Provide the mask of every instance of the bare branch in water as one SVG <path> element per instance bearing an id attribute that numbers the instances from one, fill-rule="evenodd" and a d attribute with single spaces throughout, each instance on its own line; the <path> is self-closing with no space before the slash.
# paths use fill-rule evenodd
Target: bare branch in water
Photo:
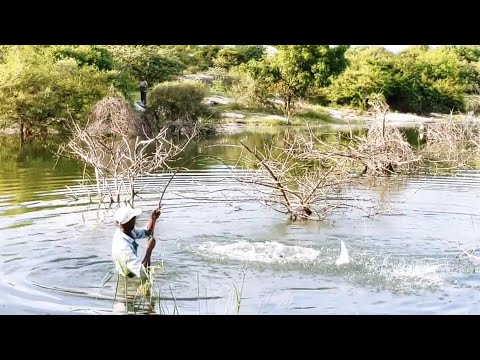
<path id="1" fill-rule="evenodd" d="M 120 98 L 108 97 L 96 104 L 85 127 L 81 127 L 78 123 L 72 121 L 71 130 L 72 135 L 68 142 L 59 147 L 57 155 L 79 160 L 95 170 L 95 182 L 98 193 L 98 201 L 102 202 L 107 193 L 111 203 L 119 203 L 123 201 L 133 203 L 134 199 L 137 194 L 135 187 L 136 179 L 142 176 L 153 174 L 161 170 L 170 168 L 169 164 L 184 150 L 196 133 L 196 128 L 181 142 L 175 142 L 167 136 L 167 128 L 161 129 L 156 135 L 148 136 L 137 117 L 126 101 Z M 143 132 L 142 137 L 135 135 Z M 114 197 L 111 189 L 113 185 Z"/>
<path id="2" fill-rule="evenodd" d="M 254 170 L 240 179 L 243 183 L 251 185 L 257 193 L 260 201 L 276 211 L 289 214 L 292 220 L 299 218 L 314 220 L 323 220 L 334 211 L 345 209 L 360 209 L 370 216 L 391 211 L 393 207 L 358 205 L 354 197 L 348 201 L 343 195 L 354 192 L 362 183 L 362 175 L 366 174 L 373 178 L 392 174 L 407 173 L 420 166 L 421 157 L 417 156 L 399 129 L 385 126 L 373 125 L 366 136 L 352 136 L 338 134 L 333 141 L 326 141 L 315 134 L 310 126 L 306 133 L 288 131 L 280 141 L 280 145 L 264 145 L 264 149 L 251 148 L 243 142 L 239 142 L 249 153 L 242 158 L 243 166 Z"/>

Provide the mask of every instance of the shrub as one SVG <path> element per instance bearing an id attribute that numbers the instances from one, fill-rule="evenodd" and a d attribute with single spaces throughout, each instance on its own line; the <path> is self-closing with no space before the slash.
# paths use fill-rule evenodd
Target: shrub
<path id="1" fill-rule="evenodd" d="M 184 81 L 180 82 L 168 82 L 155 86 L 150 93 L 149 107 L 146 112 L 147 119 L 153 131 L 163 126 L 170 126 L 173 133 L 179 133 L 185 128 L 189 129 L 196 125 L 198 121 L 201 117 L 209 117 L 211 113 L 203 101 L 207 93 L 205 86 L 199 82 L 195 81 Z"/>

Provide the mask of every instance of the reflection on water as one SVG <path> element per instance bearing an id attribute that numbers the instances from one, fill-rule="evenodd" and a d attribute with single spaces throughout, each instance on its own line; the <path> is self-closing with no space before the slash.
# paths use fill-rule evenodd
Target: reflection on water
<path id="1" fill-rule="evenodd" d="M 115 229 L 112 210 L 67 201 L 68 188 L 77 186 L 84 170 L 82 165 L 65 159 L 56 160 L 41 144 L 30 144 L 21 149 L 15 137 L 2 137 L 0 141 L 0 237 L 3 250 L 0 254 L 0 313 L 53 314 L 88 313 L 173 313 L 176 306 L 180 314 L 224 314 L 236 309 L 236 291 L 242 290 L 240 314 L 413 313 L 480 313 L 476 299 L 480 285 L 476 264 L 460 254 L 455 242 L 466 248 L 475 247 L 478 239 L 480 174 L 474 171 L 459 172 L 450 176 L 434 177 L 420 176 L 407 179 L 393 178 L 386 182 L 377 182 L 358 190 L 359 202 L 374 198 L 392 206 L 390 215 L 370 218 L 355 212 L 336 215 L 325 223 L 291 222 L 282 215 L 266 209 L 233 179 L 231 172 L 213 159 L 202 158 L 188 165 L 189 171 L 183 171 L 176 176 L 165 194 L 162 214 L 157 225 L 157 243 L 152 261 L 164 260 L 164 272 L 158 279 L 159 296 L 138 296 L 138 283 L 128 280 L 126 297 L 129 305 L 125 308 L 125 284 L 113 277 L 103 288 L 99 288 L 105 275 L 113 266 L 110 255 L 112 235 Z M 238 145 L 240 140 L 260 148 L 267 142 L 276 142 L 283 130 L 271 127 L 267 133 L 254 130 L 192 143 L 177 164 L 202 153 L 216 156 L 233 166 L 241 153 L 240 147 L 219 145 Z M 171 176 L 166 174 L 139 179 L 141 191 L 138 205 L 146 210 L 138 219 L 139 226 L 147 226 L 149 213 L 158 203 L 159 195 Z M 339 256 L 341 240 L 347 245 L 351 263 L 341 267 L 334 265 Z M 407 133 L 410 143 L 416 143 L 415 132 Z M 321 136 L 333 137 L 333 132 Z"/>
<path id="2" fill-rule="evenodd" d="M 82 175 L 83 167 L 81 164 L 65 159 L 60 159 L 57 163 L 50 151 L 44 147 L 45 143 L 37 143 L 29 144 L 21 149 L 18 137 L 10 137 L 0 136 L 0 206 L 2 206 L 2 197 L 7 198 L 9 205 L 21 204 L 27 201 L 41 200 L 42 198 L 37 195 L 40 193 L 48 193 L 60 189 L 64 189 L 65 185 L 69 185 L 76 182 Z M 52 146 L 58 141 L 52 141 Z"/>

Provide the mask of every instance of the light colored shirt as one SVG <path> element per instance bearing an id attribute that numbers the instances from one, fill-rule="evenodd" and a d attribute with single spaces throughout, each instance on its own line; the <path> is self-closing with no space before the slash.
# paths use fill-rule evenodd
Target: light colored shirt
<path id="1" fill-rule="evenodd" d="M 133 273 L 138 277 L 144 277 L 146 274 L 145 269 L 140 258 L 137 256 L 138 244 L 135 239 L 144 238 L 148 236 L 145 230 L 137 228 L 134 228 L 130 237 L 119 228 L 117 228 L 113 236 L 112 249 L 112 258 L 118 272 L 124 276 L 128 276 L 129 272 Z"/>

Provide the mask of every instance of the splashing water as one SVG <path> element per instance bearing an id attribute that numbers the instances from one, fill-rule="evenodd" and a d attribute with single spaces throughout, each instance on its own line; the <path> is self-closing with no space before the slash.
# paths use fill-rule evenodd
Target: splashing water
<path id="1" fill-rule="evenodd" d="M 440 264 L 399 264 L 394 268 L 390 272 L 390 278 L 395 279 L 406 281 L 413 280 L 419 285 L 426 285 L 439 286 L 443 282 L 443 278 L 441 274 L 441 270 L 444 265 Z"/>
<path id="2" fill-rule="evenodd" d="M 233 260 L 251 262 L 275 264 L 300 264 L 305 265 L 312 271 L 325 275 L 340 276 L 349 281 L 366 285 L 373 285 L 378 288 L 392 291 L 409 293 L 422 289 L 428 289 L 432 290 L 442 285 L 445 280 L 444 276 L 448 266 L 444 264 L 435 263 L 433 259 L 417 259 L 412 262 L 401 259 L 393 259 L 389 256 L 377 256 L 356 251 L 356 259 L 353 263 L 344 240 L 340 242 L 340 256 L 337 249 L 323 248 L 319 250 L 306 247 L 286 245 L 275 241 L 263 242 L 254 242 L 242 241 L 226 244 L 221 244 L 217 242 L 209 241 L 201 244 L 192 250 L 200 255 L 221 260 Z"/>
<path id="3" fill-rule="evenodd" d="M 203 255 L 218 258 L 225 258 L 234 260 L 254 262 L 273 263 L 306 262 L 312 262 L 318 259 L 320 255 L 320 251 L 315 249 L 299 246 L 290 246 L 275 241 L 261 242 L 255 242 L 241 241 L 224 245 L 209 241 L 198 246 L 197 252 Z"/>

